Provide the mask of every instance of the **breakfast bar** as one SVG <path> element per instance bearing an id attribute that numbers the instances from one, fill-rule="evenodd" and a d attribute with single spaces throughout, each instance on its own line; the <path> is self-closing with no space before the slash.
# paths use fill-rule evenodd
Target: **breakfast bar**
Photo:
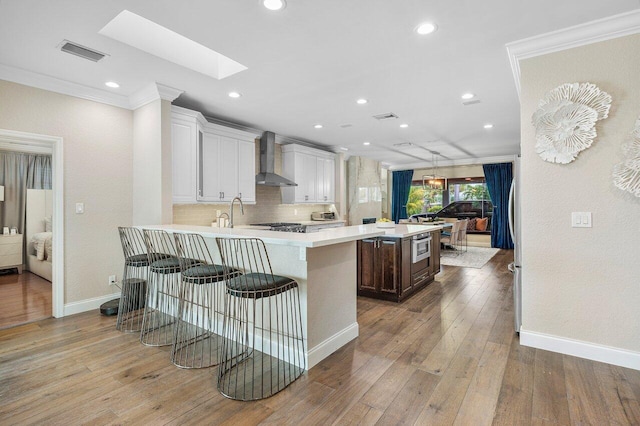
<path id="1" fill-rule="evenodd" d="M 374 224 L 333 228 L 311 233 L 291 233 L 243 228 L 220 228 L 200 226 L 174 225 L 143 226 L 148 229 L 159 229 L 172 233 L 197 233 L 204 236 L 215 262 L 221 261 L 215 242 L 215 237 L 240 238 L 260 238 L 266 245 L 273 273 L 290 277 L 299 283 L 302 320 L 306 343 L 306 366 L 310 368 L 358 336 L 357 309 L 357 241 L 387 235 L 400 236 L 404 237 L 440 229 L 436 226 L 416 225 L 397 225 L 393 228 L 379 228 Z"/>

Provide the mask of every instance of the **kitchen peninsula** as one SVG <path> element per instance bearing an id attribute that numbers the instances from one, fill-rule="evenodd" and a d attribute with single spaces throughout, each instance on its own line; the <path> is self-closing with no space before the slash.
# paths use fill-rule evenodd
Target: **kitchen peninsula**
<path id="1" fill-rule="evenodd" d="M 333 228 L 311 233 L 291 233 L 243 228 L 219 228 L 199 226 L 175 225 L 144 226 L 149 229 L 161 229 L 171 233 L 182 232 L 201 234 L 208 243 L 210 251 L 216 262 L 220 261 L 218 249 L 215 245 L 215 237 L 260 238 L 265 242 L 274 273 L 294 278 L 299 283 L 303 326 L 305 331 L 307 369 L 312 367 L 338 349 L 358 336 L 357 309 L 356 301 L 357 293 L 357 241 L 383 236 L 387 234 L 404 237 L 441 230 L 440 226 L 412 225 L 397 225 L 391 229 L 377 228 L 375 224 Z"/>

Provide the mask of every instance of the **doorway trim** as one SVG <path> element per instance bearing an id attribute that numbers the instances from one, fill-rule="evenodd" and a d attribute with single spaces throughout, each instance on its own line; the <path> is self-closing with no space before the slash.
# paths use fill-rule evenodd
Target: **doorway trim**
<path id="1" fill-rule="evenodd" d="M 46 147 L 50 148 L 52 152 L 52 174 L 53 206 L 52 228 L 53 234 L 53 250 L 55 254 L 52 264 L 52 315 L 57 318 L 64 317 L 64 198 L 63 159 L 63 138 L 59 137 L 4 129 L 0 129 L 0 143 L 9 144 L 15 144 Z"/>

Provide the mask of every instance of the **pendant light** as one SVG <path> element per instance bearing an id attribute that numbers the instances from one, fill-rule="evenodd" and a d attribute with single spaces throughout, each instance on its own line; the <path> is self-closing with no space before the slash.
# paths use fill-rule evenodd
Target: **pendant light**
<path id="1" fill-rule="evenodd" d="M 432 163 L 433 167 L 431 175 L 422 175 L 422 181 L 423 189 L 428 190 L 438 190 L 442 191 L 447 189 L 447 178 L 443 176 L 439 176 L 437 173 L 437 158 L 436 156 L 440 154 L 434 151 L 432 154 Z"/>

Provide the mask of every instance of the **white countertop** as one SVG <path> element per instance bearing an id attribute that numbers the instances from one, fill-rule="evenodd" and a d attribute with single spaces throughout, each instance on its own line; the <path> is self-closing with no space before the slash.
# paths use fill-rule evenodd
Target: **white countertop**
<path id="1" fill-rule="evenodd" d="M 201 226 L 171 224 L 169 225 L 158 225 L 142 226 L 142 228 L 155 229 L 161 229 L 171 232 L 185 232 L 198 233 L 207 238 L 224 237 L 231 237 L 248 238 L 253 237 L 262 239 L 265 243 L 313 248 L 380 236 L 403 238 L 424 232 L 428 232 L 441 229 L 441 226 L 417 225 L 404 224 L 397 225 L 393 228 L 379 228 L 374 224 L 332 228 L 310 233 L 302 233 L 280 232 L 247 228 L 221 228 Z"/>
<path id="2" fill-rule="evenodd" d="M 412 236 L 417 234 L 439 230 L 442 230 L 443 227 L 439 225 L 411 224 L 397 224 L 392 228 L 377 228 L 376 224 L 370 224 L 361 226 L 368 227 L 378 229 L 384 231 L 384 236 L 388 237 L 403 238 Z"/>

